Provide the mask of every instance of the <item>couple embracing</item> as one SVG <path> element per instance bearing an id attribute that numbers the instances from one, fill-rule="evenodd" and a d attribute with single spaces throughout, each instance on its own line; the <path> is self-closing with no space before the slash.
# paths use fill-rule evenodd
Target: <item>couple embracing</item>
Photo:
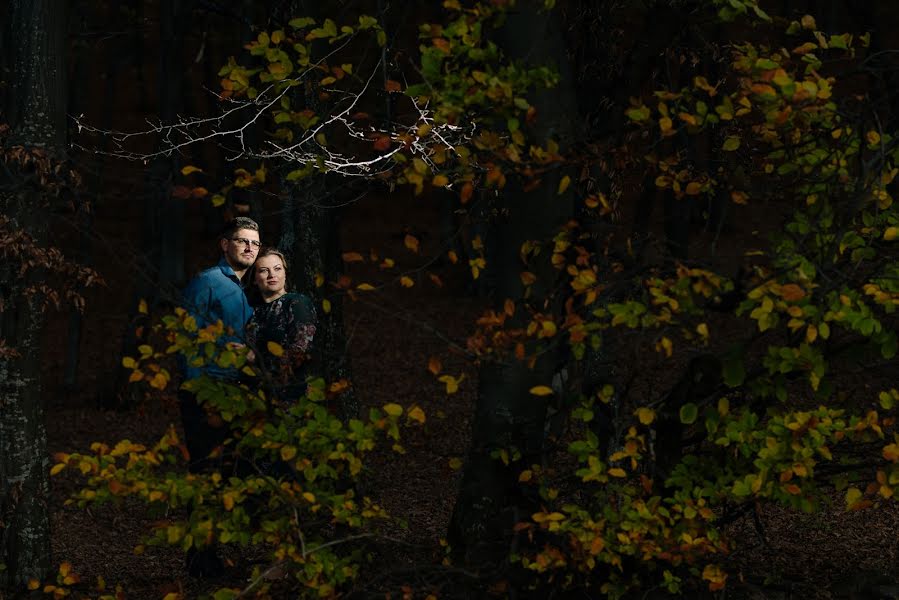
<path id="1" fill-rule="evenodd" d="M 276 394 L 282 403 L 294 401 L 305 392 L 306 364 L 316 328 L 314 307 L 310 299 L 303 294 L 286 292 L 287 262 L 282 252 L 273 247 L 261 247 L 258 223 L 247 217 L 238 217 L 228 222 L 222 230 L 218 240 L 222 255 L 218 264 L 201 272 L 189 282 L 183 293 L 185 306 L 201 328 L 221 320 L 227 333 L 226 342 L 250 347 L 249 358 L 261 372 L 269 392 Z M 211 424 L 205 410 L 199 405 L 193 392 L 181 388 L 179 397 L 187 447 L 191 457 L 191 467 L 198 467 L 221 442 L 223 433 Z M 204 373 L 210 377 L 233 381 L 240 379 L 236 370 L 210 365 L 199 367 L 183 365 L 184 380 L 194 379 Z M 270 351 L 270 341 L 284 350 L 277 356 Z"/>
<path id="2" fill-rule="evenodd" d="M 288 265 L 283 253 L 273 247 L 261 247 L 258 223 L 247 217 L 238 217 L 228 222 L 222 230 L 218 242 L 222 255 L 218 264 L 201 272 L 189 282 L 183 293 L 184 306 L 196 320 L 198 329 L 222 320 L 226 331 L 225 343 L 249 346 L 248 356 L 261 373 L 268 394 L 283 404 L 294 402 L 305 393 L 307 360 L 316 329 L 314 306 L 306 295 L 287 292 L 286 282 Z M 187 448 L 190 456 L 189 471 L 197 473 L 213 465 L 209 455 L 227 438 L 227 429 L 216 416 L 209 416 L 192 391 L 180 388 L 178 395 Z M 211 575 L 221 571 L 221 563 L 213 549 L 188 554 L 188 568 L 192 575 Z M 184 380 L 194 379 L 204 374 L 212 378 L 234 382 L 240 379 L 238 371 L 211 365 L 194 367 L 182 363 Z M 269 342 L 277 344 L 284 352 L 272 353 Z"/>

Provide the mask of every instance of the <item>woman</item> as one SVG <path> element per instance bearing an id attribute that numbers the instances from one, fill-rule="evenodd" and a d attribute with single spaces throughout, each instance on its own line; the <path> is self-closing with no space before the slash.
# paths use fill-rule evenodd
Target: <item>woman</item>
<path id="1" fill-rule="evenodd" d="M 281 402 L 295 401 L 307 391 L 305 382 L 310 349 L 316 329 L 315 322 L 316 315 L 311 300 L 303 294 L 286 292 L 287 262 L 282 252 L 274 248 L 265 248 L 260 251 L 252 269 L 251 280 L 262 298 L 245 328 L 248 344 L 255 356 L 253 360 L 262 370 L 270 392 L 275 394 Z M 273 354 L 270 342 L 278 345 L 284 351 L 279 353 L 277 346 Z"/>

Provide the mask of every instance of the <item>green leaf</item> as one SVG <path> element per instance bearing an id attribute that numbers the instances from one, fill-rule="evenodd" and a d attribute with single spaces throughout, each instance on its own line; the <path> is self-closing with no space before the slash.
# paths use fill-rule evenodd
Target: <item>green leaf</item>
<path id="1" fill-rule="evenodd" d="M 684 424 L 691 424 L 695 422 L 698 416 L 698 407 L 693 403 L 687 403 L 680 407 L 679 413 L 680 421 Z"/>
<path id="2" fill-rule="evenodd" d="M 629 109 L 625 112 L 626 116 L 632 120 L 639 122 L 647 120 L 650 118 L 650 111 L 648 107 L 644 106 L 638 107 L 633 107 Z"/>
<path id="3" fill-rule="evenodd" d="M 737 150 L 740 146 L 741 142 L 740 138 L 735 136 L 729 136 L 724 142 L 722 148 L 725 151 L 733 151 Z"/>
<path id="4" fill-rule="evenodd" d="M 288 23 L 292 28 L 296 29 L 300 29 L 306 27 L 315 23 L 314 19 L 307 17 L 297 18 L 291 19 Z"/>

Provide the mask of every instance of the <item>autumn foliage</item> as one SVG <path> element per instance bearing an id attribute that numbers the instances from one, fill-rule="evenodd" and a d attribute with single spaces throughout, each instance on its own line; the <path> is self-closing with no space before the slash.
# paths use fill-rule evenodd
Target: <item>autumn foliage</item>
<path id="1" fill-rule="evenodd" d="M 515 446 L 497 449 L 494 456 L 537 501 L 514 527 L 515 551 L 506 558 L 525 589 L 565 588 L 614 598 L 655 587 L 679 594 L 731 585 L 729 555 L 740 541 L 729 536 L 727 523 L 768 503 L 799 511 L 814 512 L 837 500 L 852 512 L 890 501 L 899 482 L 899 441 L 894 428 L 899 391 L 885 384 L 870 392 L 845 385 L 842 378 L 862 364 L 893 365 L 897 350 L 895 310 L 899 302 L 899 215 L 893 196 L 899 165 L 899 146 L 878 110 L 853 90 L 870 83 L 866 69 L 875 59 L 866 36 L 824 34 L 811 16 L 772 19 L 752 1 L 707 2 L 699 8 L 707 19 L 733 21 L 765 31 L 769 42 L 736 41 L 706 54 L 649 94 L 637 90 L 617 117 L 628 123 L 621 138 L 573 145 L 533 135 L 541 117 L 529 95 L 562 84 L 554 68 L 509 61 L 492 36 L 514 4 L 444 1 L 445 20 L 419 24 L 419 76 L 408 86 L 389 79 L 383 92 L 400 97 L 404 111 L 392 127 L 379 126 L 362 108 L 373 89 L 347 48 L 364 38 L 384 45 L 384 30 L 369 16 L 347 25 L 296 18 L 286 28 L 262 33 L 219 72 L 224 97 L 262 115 L 271 127 L 270 143 L 247 154 L 279 165 L 283 186 L 328 171 L 411 187 L 417 195 L 445 187 L 456 195 L 463 214 L 478 194 L 551 187 L 552 196 L 573 206 L 566 224 L 518 247 L 521 294 L 498 301 L 474 323 L 465 348 L 473 365 L 510 360 L 532 365 L 547 352 L 564 349 L 564 376 L 529 389 L 533 402 L 555 401 L 566 425 L 539 462 L 529 463 Z M 289 408 L 272 402 L 260 389 L 203 379 L 186 384 L 231 427 L 232 438 L 221 456 L 233 471 L 185 475 L 183 448 L 172 430 L 152 449 L 125 442 L 60 457 L 55 469 L 79 468 L 88 483 L 74 501 L 92 503 L 136 496 L 158 512 L 198 505 L 190 519 L 171 519 L 154 530 L 150 542 L 190 548 L 212 543 L 264 545 L 287 580 L 273 580 L 257 569 L 253 592 L 262 597 L 287 584 L 298 594 L 337 596 L 363 569 L 359 539 L 374 534 L 385 512 L 351 485 L 376 442 L 398 447 L 400 424 L 425 420 L 421 409 L 390 404 L 364 418 L 341 422 L 327 410 L 328 395 L 342 382 L 312 381 L 307 396 Z M 720 239 L 739 260 L 723 261 L 711 253 L 690 259 L 636 249 L 624 222 L 634 172 L 642 175 L 649 193 L 665 196 L 684 212 L 723 202 L 742 215 L 766 212 L 766 229 L 746 238 Z M 243 352 L 218 345 L 221 327 L 200 330 L 181 309 L 158 326 L 162 344 L 125 359 L 135 378 L 162 390 L 171 384 L 164 358 L 173 355 L 240 369 L 256 377 Z M 646 367 L 679 373 L 665 394 L 645 394 L 631 384 L 641 368 L 619 363 L 604 381 L 587 384 L 589 363 L 609 348 L 627 345 Z M 344 263 L 374 263 L 391 276 L 375 284 L 346 277 L 324 284 L 344 291 L 347 298 L 377 293 L 380 286 L 414 287 L 414 280 L 391 258 L 349 248 Z M 445 257 L 477 279 L 494 267 L 479 232 L 468 236 L 465 258 L 450 249 Z M 266 172 L 242 170 L 216 194 L 191 184 L 192 168 L 181 194 L 220 201 L 234 187 L 266 184 Z M 427 366 L 450 395 L 467 383 L 432 359 Z M 297 105 L 296 86 L 315 91 L 316 101 Z M 407 234 L 403 247 L 419 253 L 419 239 Z M 588 186 L 597 169 L 608 185 Z M 477 220 L 503 219 L 502 207 Z M 854 65 L 854 75 L 843 75 L 834 65 Z"/>

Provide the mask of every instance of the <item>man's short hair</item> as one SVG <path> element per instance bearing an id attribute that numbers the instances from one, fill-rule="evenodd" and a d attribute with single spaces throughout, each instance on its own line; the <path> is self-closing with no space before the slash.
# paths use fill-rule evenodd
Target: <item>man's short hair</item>
<path id="1" fill-rule="evenodd" d="M 236 217 L 227 222 L 223 227 L 220 234 L 220 239 L 231 239 L 239 230 L 244 229 L 259 231 L 259 225 L 253 219 L 246 217 Z"/>

